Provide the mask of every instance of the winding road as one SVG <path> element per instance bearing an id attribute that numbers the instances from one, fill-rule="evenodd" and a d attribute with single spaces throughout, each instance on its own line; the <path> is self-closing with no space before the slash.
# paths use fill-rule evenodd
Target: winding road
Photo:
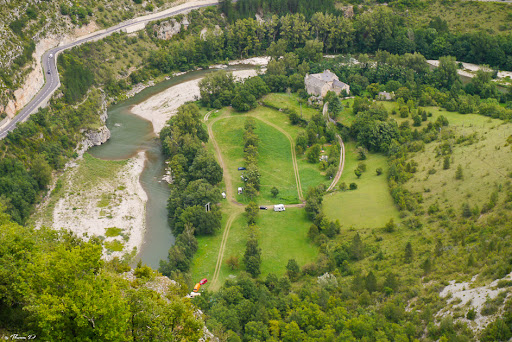
<path id="1" fill-rule="evenodd" d="M 66 50 L 82 44 L 86 42 L 98 40 L 106 37 L 115 32 L 117 32 L 145 24 L 149 22 L 166 18 L 187 12 L 199 8 L 217 5 L 219 1 L 213 0 L 206 0 L 193 2 L 189 5 L 185 4 L 177 6 L 179 8 L 171 8 L 161 12 L 147 15 L 137 18 L 129 20 L 79 39 L 71 43 L 53 48 L 47 51 L 43 54 L 41 64 L 45 78 L 45 83 L 41 89 L 24 108 L 23 107 L 12 120 L 0 129 L 0 139 L 5 138 L 9 132 L 15 129 L 18 123 L 26 120 L 41 107 L 45 105 L 51 96 L 60 85 L 60 81 L 56 63 L 58 54 Z"/>

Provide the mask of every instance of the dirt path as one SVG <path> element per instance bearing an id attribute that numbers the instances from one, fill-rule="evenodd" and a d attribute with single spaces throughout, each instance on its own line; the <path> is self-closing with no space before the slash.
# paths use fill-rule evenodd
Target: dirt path
<path id="1" fill-rule="evenodd" d="M 282 133 L 286 136 L 290 143 L 291 149 L 292 161 L 297 189 L 299 199 L 302 203 L 304 200 L 299 172 L 297 161 L 295 148 L 295 144 L 291 135 L 280 127 L 266 120 L 256 116 L 250 115 L 252 117 L 263 122 L 268 125 L 276 129 Z"/>
<path id="2" fill-rule="evenodd" d="M 333 180 L 327 191 L 332 191 L 335 187 L 341 176 L 344 168 L 345 158 L 345 149 L 344 144 L 339 134 L 336 134 L 336 138 L 337 138 L 340 145 L 340 159 L 338 169 L 336 175 Z M 322 114 L 327 117 L 328 121 L 333 124 L 336 124 L 336 121 L 331 118 L 328 114 L 328 103 L 327 101 L 324 105 L 323 109 Z"/>
<path id="3" fill-rule="evenodd" d="M 223 176 L 225 184 L 226 190 L 226 197 L 229 202 L 238 206 L 243 206 L 243 204 L 236 201 L 234 195 L 234 191 L 233 189 L 231 176 L 228 170 L 222 157 L 222 153 L 213 133 L 212 127 L 214 123 L 223 117 L 219 117 L 207 122 L 207 128 L 210 140 L 214 147 L 217 157 L 218 162 L 223 170 Z M 209 112 L 207 117 L 205 114 L 205 119 L 208 120 L 209 116 Z"/>
<path id="4" fill-rule="evenodd" d="M 344 168 L 345 158 L 345 149 L 344 144 L 340 136 L 338 134 L 336 135 L 340 144 L 340 160 L 338 168 L 336 175 L 333 180 L 327 191 L 332 191 L 335 187 L 341 176 Z"/>
<path id="5" fill-rule="evenodd" d="M 218 280 L 224 254 L 225 249 L 229 235 L 229 232 L 232 224 L 235 219 L 240 213 L 241 212 L 233 212 L 228 218 L 224 231 L 220 247 L 216 264 L 215 269 L 212 280 L 212 288 L 214 288 L 215 287 Z"/>

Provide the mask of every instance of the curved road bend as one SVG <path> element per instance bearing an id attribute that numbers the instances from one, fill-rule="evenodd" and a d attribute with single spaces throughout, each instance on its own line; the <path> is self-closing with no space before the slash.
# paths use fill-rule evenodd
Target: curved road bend
<path id="1" fill-rule="evenodd" d="M 47 51 L 43 54 L 41 64 L 46 81 L 42 88 L 25 107 L 21 109 L 18 113 L 10 122 L 0 129 L 0 140 L 6 137 L 9 132 L 15 129 L 17 124 L 24 121 L 45 103 L 53 93 L 60 85 L 60 79 L 57 71 L 56 60 L 58 54 L 63 51 L 90 41 L 98 40 L 126 28 L 174 16 L 181 13 L 200 8 L 217 5 L 219 1 L 213 0 L 203 4 L 190 6 L 156 16 L 146 15 L 147 18 L 141 17 L 129 20 L 107 29 L 75 41 L 75 42 L 53 48 Z"/>

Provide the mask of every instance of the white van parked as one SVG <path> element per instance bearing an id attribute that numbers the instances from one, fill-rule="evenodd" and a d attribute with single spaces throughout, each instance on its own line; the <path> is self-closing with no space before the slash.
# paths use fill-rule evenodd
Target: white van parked
<path id="1" fill-rule="evenodd" d="M 274 211 L 278 212 L 281 211 L 285 211 L 285 206 L 282 204 L 276 204 L 278 205 L 274 205 Z"/>

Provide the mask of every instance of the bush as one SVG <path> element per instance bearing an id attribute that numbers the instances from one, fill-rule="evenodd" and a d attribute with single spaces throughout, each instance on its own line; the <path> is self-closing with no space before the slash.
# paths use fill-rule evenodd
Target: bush
<path id="1" fill-rule="evenodd" d="M 376 173 L 378 176 L 382 174 L 383 173 L 383 169 L 380 167 L 376 169 Z"/>
<path id="2" fill-rule="evenodd" d="M 463 178 L 463 170 L 461 165 L 459 164 L 456 171 L 455 175 L 455 179 L 460 180 L 464 179 Z"/>
<path id="3" fill-rule="evenodd" d="M 356 190 L 357 188 L 357 184 L 355 183 L 350 183 L 349 188 L 351 190 Z"/>
<path id="4" fill-rule="evenodd" d="M 469 320 L 474 320 L 476 317 L 476 312 L 474 308 L 472 308 L 467 312 L 466 317 Z"/>

